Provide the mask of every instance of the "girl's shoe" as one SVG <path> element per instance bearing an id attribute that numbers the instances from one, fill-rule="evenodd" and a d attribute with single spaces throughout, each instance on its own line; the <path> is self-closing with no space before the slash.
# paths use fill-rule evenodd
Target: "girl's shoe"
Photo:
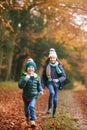
<path id="1" fill-rule="evenodd" d="M 51 107 L 49 110 L 48 108 L 47 114 L 51 114 L 52 110 Z"/>
<path id="2" fill-rule="evenodd" d="M 56 108 L 53 108 L 53 118 L 56 118 L 57 114 L 56 113 Z"/>
<path id="3" fill-rule="evenodd" d="M 55 112 L 52 117 L 55 118 L 56 118 L 57 114 Z"/>

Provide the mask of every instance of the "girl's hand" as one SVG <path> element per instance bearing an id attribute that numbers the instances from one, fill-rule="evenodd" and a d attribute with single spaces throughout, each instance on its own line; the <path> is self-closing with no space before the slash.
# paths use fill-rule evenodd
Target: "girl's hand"
<path id="1" fill-rule="evenodd" d="M 59 79 L 53 79 L 53 83 L 54 82 L 58 83 L 59 81 Z"/>

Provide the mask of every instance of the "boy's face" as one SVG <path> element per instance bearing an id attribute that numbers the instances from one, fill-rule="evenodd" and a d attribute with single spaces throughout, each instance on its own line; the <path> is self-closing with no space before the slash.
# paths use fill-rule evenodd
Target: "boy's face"
<path id="1" fill-rule="evenodd" d="M 34 72 L 34 67 L 33 66 L 29 66 L 27 69 L 28 74 L 33 74 Z"/>
<path id="2" fill-rule="evenodd" d="M 53 56 L 49 58 L 51 63 L 55 63 L 56 61 L 56 57 L 53 57 Z"/>

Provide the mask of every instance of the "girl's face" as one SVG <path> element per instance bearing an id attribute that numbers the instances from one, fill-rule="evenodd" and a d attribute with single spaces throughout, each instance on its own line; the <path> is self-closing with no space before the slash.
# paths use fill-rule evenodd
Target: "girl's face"
<path id="1" fill-rule="evenodd" d="M 50 57 L 49 59 L 51 63 L 55 63 L 56 61 L 56 57 Z"/>
<path id="2" fill-rule="evenodd" d="M 28 74 L 33 74 L 34 72 L 34 67 L 33 66 L 29 66 L 27 69 Z"/>

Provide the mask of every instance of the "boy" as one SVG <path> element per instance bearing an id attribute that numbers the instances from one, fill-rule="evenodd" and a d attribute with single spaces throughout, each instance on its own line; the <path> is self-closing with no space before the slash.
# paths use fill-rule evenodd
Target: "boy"
<path id="1" fill-rule="evenodd" d="M 36 64 L 32 59 L 30 62 L 29 60 L 26 64 L 26 71 L 24 71 L 24 72 L 21 76 L 18 82 L 18 85 L 20 89 L 23 89 L 23 96 L 22 94 L 24 103 L 24 108 L 26 119 L 28 125 L 30 119 L 31 127 L 33 126 L 36 126 L 35 122 L 36 118 L 36 114 L 35 105 L 39 92 L 41 94 L 43 94 L 43 90 L 41 86 L 41 81 L 39 76 L 35 73 L 34 72 L 36 69 Z"/>

